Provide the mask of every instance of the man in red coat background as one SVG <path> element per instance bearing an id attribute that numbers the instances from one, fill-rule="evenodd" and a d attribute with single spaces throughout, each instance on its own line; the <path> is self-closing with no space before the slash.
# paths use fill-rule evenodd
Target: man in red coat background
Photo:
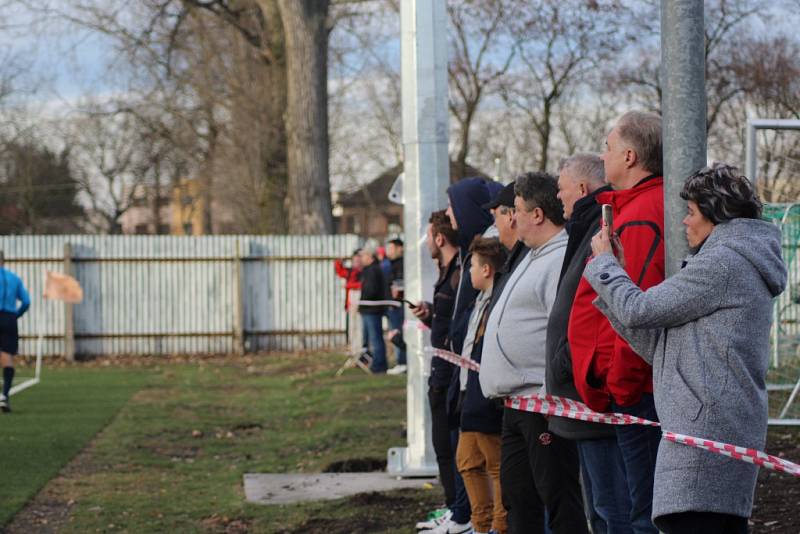
<path id="1" fill-rule="evenodd" d="M 360 294 L 361 284 L 360 278 L 362 266 L 360 257 L 361 253 L 361 248 L 354 250 L 351 260 L 350 267 L 345 266 L 345 260 L 339 259 L 334 260 L 334 266 L 337 276 L 344 279 L 345 295 L 346 325 L 347 340 L 351 347 L 352 354 L 358 354 L 367 345 L 362 331 L 360 318 L 358 316 L 358 302 Z"/>

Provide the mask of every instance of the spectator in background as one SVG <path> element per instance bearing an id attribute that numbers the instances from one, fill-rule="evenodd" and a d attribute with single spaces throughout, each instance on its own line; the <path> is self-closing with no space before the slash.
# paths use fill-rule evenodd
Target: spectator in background
<path id="1" fill-rule="evenodd" d="M 0 398 L 0 410 L 5 413 L 11 412 L 10 393 L 15 373 L 15 369 L 13 365 L 13 358 L 18 352 L 19 335 L 17 322 L 24 314 L 30 306 L 30 297 L 21 279 L 14 272 L 0 266 L 0 364 L 3 374 L 3 386 Z"/>
<path id="2" fill-rule="evenodd" d="M 563 209 L 557 197 L 557 179 L 545 173 L 537 172 L 524 174 L 516 179 L 514 216 L 519 237 L 530 250 L 511 274 L 488 319 L 484 341 L 480 379 L 481 389 L 487 397 L 500 398 L 516 395 L 534 395 L 540 392 L 545 382 L 546 355 L 545 350 L 547 321 L 555 299 L 560 271 L 568 239 L 564 228 Z M 503 415 L 501 477 L 503 501 L 508 511 L 508 531 L 515 534 L 544 533 L 546 507 L 550 530 L 556 534 L 579 534 L 588 533 L 579 483 L 579 466 L 577 449 L 574 443 L 549 432 L 547 418 L 539 414 L 505 408 Z"/>
<path id="3" fill-rule="evenodd" d="M 348 268 L 345 264 L 345 260 L 339 259 L 334 260 L 334 266 L 337 276 L 344 279 L 345 285 L 346 330 L 352 354 L 358 354 L 368 346 L 365 332 L 362 327 L 362 322 L 358 314 L 358 302 L 360 295 L 361 284 L 360 280 L 361 270 L 361 248 L 354 250 Z"/>
<path id="4" fill-rule="evenodd" d="M 383 246 L 378 246 L 375 250 L 375 255 L 378 261 L 384 276 L 385 281 L 391 279 L 391 264 L 390 260 L 387 256 L 386 252 L 386 248 Z"/>
<path id="5" fill-rule="evenodd" d="M 614 190 L 597 193 L 596 203 L 612 205 L 613 223 L 625 252 L 625 270 L 640 288 L 647 289 L 664 280 L 664 248 L 663 239 L 664 209 L 662 169 L 661 120 L 657 115 L 630 111 L 622 116 L 608 135 L 603 159 L 606 180 Z M 615 332 L 593 303 L 598 296 L 585 277 L 578 285 L 570 317 L 569 336 L 575 384 L 584 401 L 594 410 L 619 412 L 658 421 L 653 396 L 652 367 L 634 352 L 625 340 Z M 661 436 L 661 429 L 640 425 L 615 426 L 618 445 L 622 455 L 631 503 L 631 524 L 635 533 L 657 534 L 651 519 L 655 463 Z"/>
<path id="6" fill-rule="evenodd" d="M 463 478 L 470 502 L 472 513 L 471 518 L 474 534 L 486 534 L 490 532 L 506 534 L 506 512 L 501 499 L 500 474 L 502 407 L 482 394 L 479 381 L 478 372 L 461 368 L 462 399 L 460 434 L 456 456 L 458 469 Z M 471 258 L 470 275 L 472 286 L 480 291 L 470 318 L 462 355 L 480 363 L 485 329 L 495 272 L 505 263 L 507 251 L 496 238 L 475 237 L 470 247 Z"/>
<path id="7" fill-rule="evenodd" d="M 772 223 L 760 220 L 762 207 L 749 181 L 732 167 L 720 164 L 700 170 L 687 179 L 680 196 L 689 204 L 683 223 L 692 254 L 678 273 L 643 292 L 613 255 L 610 237 L 605 228 L 591 242 L 595 258 L 586 266 L 585 276 L 600 295 L 598 305 L 641 357 L 659 370 L 655 374 L 656 407 L 665 429 L 678 433 L 721 441 L 761 451 L 766 441 L 768 412 L 766 382 L 773 301 L 785 288 L 788 274 L 781 256 L 781 233 Z M 652 516 L 658 529 L 667 534 L 745 534 L 748 529 L 758 471 L 755 465 L 662 439 L 658 451 Z M 618 252 L 627 262 L 628 252 L 622 248 Z"/>
<path id="8" fill-rule="evenodd" d="M 369 351 L 372 357 L 371 372 L 376 373 L 385 373 L 387 369 L 386 350 L 383 334 L 382 318 L 386 308 L 385 304 L 371 304 L 374 302 L 385 301 L 387 297 L 387 287 L 384 277 L 373 248 L 365 246 L 361 254 L 361 260 L 363 267 L 361 275 L 361 292 L 359 304 L 359 312 L 361 316 L 368 343 Z"/>
<path id="9" fill-rule="evenodd" d="M 597 194 L 610 189 L 605 182 L 603 161 L 594 154 L 578 154 L 564 160 L 561 164 L 558 182 L 559 191 L 558 196 L 562 203 L 568 239 L 556 297 L 547 323 L 546 346 L 547 365 L 546 372 L 547 392 L 554 395 L 580 400 L 573 378 L 573 355 L 590 359 L 598 352 L 604 352 L 606 360 L 610 358 L 615 334 L 608 327 L 608 323 L 593 313 L 593 321 L 581 321 L 579 327 L 573 328 L 570 321 L 574 298 L 586 264 L 591 255 L 591 240 L 600 227 L 601 207 L 596 201 Z M 550 417 L 548 429 L 558 436 L 576 441 L 583 473 L 585 502 L 593 531 L 611 534 L 631 534 L 630 513 L 630 499 L 621 455 L 613 426 L 558 417 Z M 613 342 L 600 343 L 596 341 L 604 335 Z M 576 346 L 574 350 L 568 339 L 570 333 Z M 598 328 L 599 323 L 605 325 L 604 329 Z"/>
<path id="10" fill-rule="evenodd" d="M 404 306 L 398 307 L 389 307 L 387 311 L 387 317 L 389 321 L 390 337 L 396 348 L 396 365 L 387 371 L 387 374 L 402 374 L 406 372 L 406 352 L 402 334 L 404 318 Z M 391 261 L 390 277 L 388 280 L 390 293 L 393 299 L 401 301 L 404 297 L 403 264 L 403 241 L 398 238 L 388 241 L 386 249 L 387 258 Z"/>

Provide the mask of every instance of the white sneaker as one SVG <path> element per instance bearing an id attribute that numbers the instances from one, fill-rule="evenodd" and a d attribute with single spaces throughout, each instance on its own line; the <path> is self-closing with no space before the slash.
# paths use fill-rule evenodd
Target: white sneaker
<path id="1" fill-rule="evenodd" d="M 473 530 L 471 524 L 469 521 L 465 524 L 456 523 L 451 519 L 446 522 L 430 530 L 422 530 L 417 534 L 472 534 Z"/>
<path id="2" fill-rule="evenodd" d="M 433 529 L 449 521 L 452 516 L 452 512 L 448 509 L 444 508 L 442 509 L 438 509 L 428 514 L 428 519 L 422 522 L 418 522 L 415 527 L 418 530 L 428 530 Z"/>
<path id="3" fill-rule="evenodd" d="M 407 369 L 407 365 L 397 365 L 386 371 L 386 374 L 391 375 L 398 375 L 406 373 Z"/>

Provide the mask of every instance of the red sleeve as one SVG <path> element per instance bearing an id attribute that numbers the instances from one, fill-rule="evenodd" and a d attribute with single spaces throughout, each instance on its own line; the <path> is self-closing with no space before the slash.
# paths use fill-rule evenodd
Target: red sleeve
<path id="1" fill-rule="evenodd" d="M 347 280 L 349 276 L 349 270 L 343 264 L 342 260 L 336 259 L 334 262 L 334 268 L 337 275 L 338 276 Z"/>

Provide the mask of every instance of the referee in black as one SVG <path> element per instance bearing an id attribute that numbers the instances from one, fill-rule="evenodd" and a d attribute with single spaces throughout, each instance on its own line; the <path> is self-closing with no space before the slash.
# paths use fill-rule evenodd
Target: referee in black
<path id="1" fill-rule="evenodd" d="M 0 395 L 0 410 L 5 413 L 11 412 L 9 397 L 15 371 L 12 357 L 18 353 L 18 343 L 19 339 L 17 321 L 27 310 L 30 305 L 30 297 L 20 278 L 14 272 L 0 266 L 0 366 L 3 372 L 3 382 L 2 395 Z"/>

